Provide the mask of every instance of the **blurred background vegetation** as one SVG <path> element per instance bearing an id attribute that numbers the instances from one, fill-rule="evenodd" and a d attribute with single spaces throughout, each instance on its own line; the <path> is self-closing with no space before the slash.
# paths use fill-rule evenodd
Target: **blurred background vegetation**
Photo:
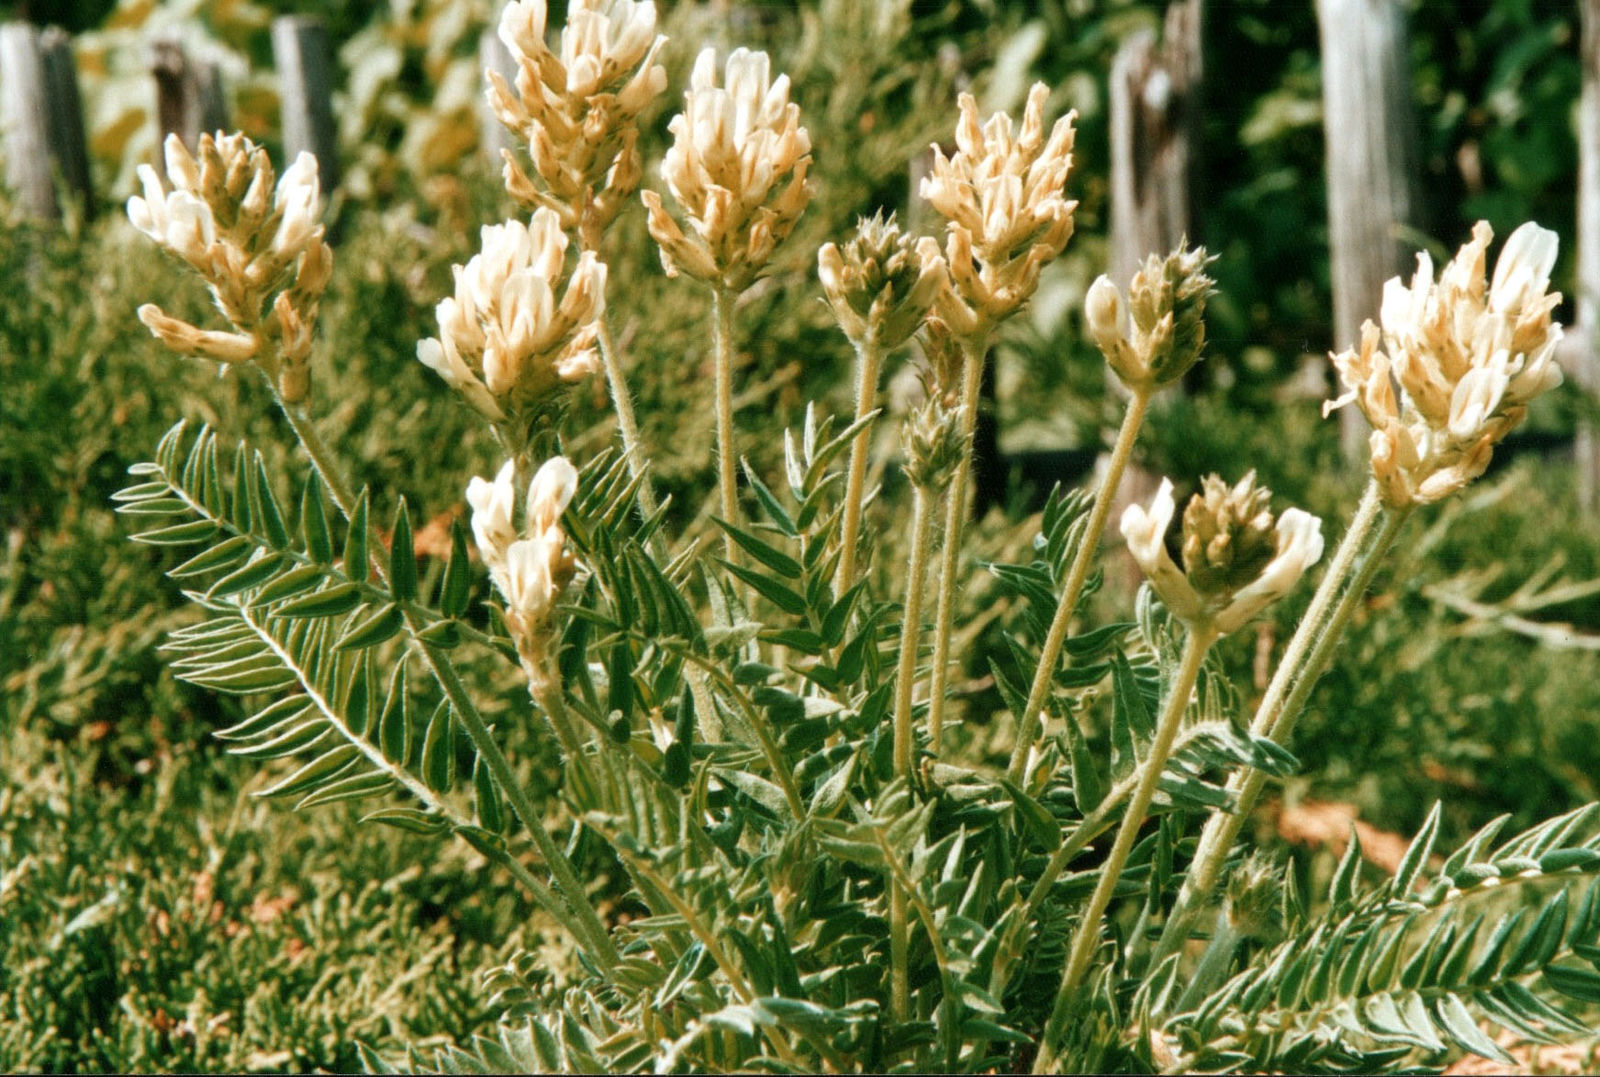
<path id="1" fill-rule="evenodd" d="M 458 511 L 466 476 L 492 473 L 496 451 L 473 418 L 412 357 L 457 264 L 476 249 L 476 227 L 514 212 L 478 149 L 477 42 L 492 13 L 488 0 L 21 0 L 0 12 L 74 32 L 90 120 L 99 219 L 36 229 L 7 212 L 0 236 L 0 771 L 0 1068 L 38 1070 L 353 1069 L 353 1038 L 379 1045 L 466 1034 L 496 1012 L 477 978 L 516 946 L 538 947 L 541 922 L 472 852 L 362 828 L 337 810 L 290 816 L 250 801 L 252 764 L 231 759 L 208 736 L 232 706 L 173 680 L 156 651 L 166 630 L 190 616 L 159 552 L 130 545 L 106 500 L 179 415 L 208 419 L 281 459 L 292 443 L 258 387 L 167 356 L 133 317 L 146 300 L 199 316 L 206 298 L 177 266 L 158 261 L 116 210 L 156 143 L 146 49 L 152 34 L 171 31 L 221 57 L 235 124 L 279 152 L 269 19 L 287 11 L 322 15 L 339 49 L 343 188 L 332 207 L 341 234 L 316 375 L 318 415 L 364 480 L 390 502 L 403 493 L 430 520 Z M 932 141 L 950 137 L 956 92 L 973 88 L 984 110 L 1016 109 L 1033 78 L 1053 86 L 1052 110 L 1078 109 L 1078 234 L 998 353 L 1000 449 L 1094 451 L 1116 406 L 1078 319 L 1083 289 L 1106 265 L 1107 69 L 1128 33 L 1159 26 L 1164 4 L 1142 0 L 919 0 L 907 5 L 811 0 L 803 3 L 664 3 L 671 89 L 648 124 L 656 159 L 694 53 L 703 44 L 767 47 L 790 75 L 815 147 L 818 194 L 799 231 L 740 309 L 745 415 L 769 435 L 815 398 L 841 413 L 847 405 L 848 348 L 818 298 L 814 250 L 881 204 L 917 220 L 907 165 Z M 1584 588 L 1527 616 L 1571 624 L 1560 646 L 1462 615 L 1440 593 L 1504 600 L 1535 572 L 1578 583 L 1600 575 L 1600 539 L 1576 507 L 1561 449 L 1579 405 L 1569 388 L 1543 409 L 1447 529 L 1429 514 L 1375 592 L 1302 723 L 1294 748 L 1307 765 L 1283 798 L 1347 802 L 1379 828 L 1408 833 L 1440 797 L 1454 838 L 1505 811 L 1520 825 L 1599 795 L 1600 607 Z M 1141 448 L 1145 467 L 1180 478 L 1257 469 L 1281 496 L 1321 512 L 1336 535 L 1364 477 L 1343 463 L 1302 369 L 1331 345 L 1317 29 L 1311 2 L 1212 0 L 1208 8 L 1196 237 L 1218 255 L 1209 359 L 1191 393 L 1162 400 Z M 1573 293 L 1577 5 L 1561 0 L 1418 1 L 1407 6 L 1427 213 L 1417 244 L 1445 256 L 1481 216 L 1501 234 L 1531 218 L 1563 236 L 1556 286 Z M 661 483 L 692 527 L 713 466 L 702 392 L 710 362 L 699 292 L 664 276 L 636 212 L 609 237 L 614 318 Z M 1034 529 L 1020 473 L 972 539 L 983 558 L 1017 550 Z M 499 693 L 499 721 L 537 788 L 548 788 L 548 767 L 515 689 Z M 599 380 L 575 404 L 567 451 L 590 453 L 613 436 Z M 999 699 L 983 682 L 980 646 L 962 690 L 972 736 L 987 738 Z M 1224 649 L 1242 688 L 1258 683 L 1251 640 Z M 989 598 L 981 580 L 966 600 L 981 644 Z M 1101 601 L 1125 608 L 1129 593 L 1112 561 Z M 1261 627 L 1267 642 L 1287 638 L 1295 608 Z M 775 437 L 750 438 L 758 467 L 775 462 Z"/>

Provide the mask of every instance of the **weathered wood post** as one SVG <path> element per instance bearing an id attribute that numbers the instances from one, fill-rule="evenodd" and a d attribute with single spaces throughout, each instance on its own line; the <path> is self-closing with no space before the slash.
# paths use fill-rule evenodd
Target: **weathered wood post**
<path id="1" fill-rule="evenodd" d="M 45 85 L 48 123 L 46 134 L 52 168 L 57 172 L 68 194 L 77 200 L 87 218 L 94 213 L 86 134 L 76 66 L 70 35 L 58 27 L 48 27 L 39 35 Z"/>
<path id="2" fill-rule="evenodd" d="M 286 157 L 290 162 L 302 151 L 311 153 L 318 161 L 322 190 L 329 194 L 337 185 L 340 173 L 336 150 L 336 130 L 332 110 L 334 69 L 328 33 L 322 20 L 308 16 L 283 16 L 273 20 L 271 33 L 274 57 L 281 81 L 283 135 Z"/>
<path id="3" fill-rule="evenodd" d="M 1585 391 L 1590 406 L 1600 403 L 1600 0 L 1584 0 L 1581 10 L 1582 42 L 1581 48 L 1582 86 L 1579 109 L 1579 161 L 1577 209 L 1577 320 L 1572 334 L 1575 344 L 1565 365 L 1579 387 Z M 1593 420 L 1579 423 L 1575 448 L 1579 503 L 1592 510 L 1600 507 L 1600 429 Z"/>
<path id="4" fill-rule="evenodd" d="M 1195 163 L 1195 107 L 1203 70 L 1202 47 L 1203 0 L 1179 0 L 1168 7 L 1161 44 L 1148 30 L 1130 35 L 1116 53 L 1110 75 L 1110 276 L 1123 289 L 1149 254 L 1169 252 L 1195 233 L 1190 185 Z"/>
<path id="5" fill-rule="evenodd" d="M 1406 269 L 1410 259 L 1401 233 L 1417 222 L 1416 176 L 1418 171 L 1403 14 L 1398 0 L 1316 0 L 1321 42 L 1329 237 L 1334 314 L 1334 347 L 1341 350 L 1356 344 L 1363 321 L 1377 318 L 1384 281 Z M 1366 456 L 1367 424 L 1356 408 L 1341 409 L 1341 442 L 1348 460 Z"/>
<path id="6" fill-rule="evenodd" d="M 37 220 L 55 220 L 59 215 L 48 150 L 49 111 L 43 59 L 38 34 L 32 26 L 19 22 L 0 26 L 0 125 L 3 129 L 6 181 L 25 214 Z"/>
<path id="7" fill-rule="evenodd" d="M 480 93 L 477 105 L 479 112 L 482 149 L 493 167 L 498 169 L 502 158 L 502 150 L 517 151 L 517 146 L 510 131 L 501 123 L 488 103 L 486 94 Z M 484 75 L 483 87 L 487 87 L 487 73 L 497 71 L 514 86 L 517 70 L 516 62 L 510 51 L 498 36 L 498 16 L 481 35 L 479 42 L 479 62 Z"/>
<path id="8" fill-rule="evenodd" d="M 5 146 L 5 179 L 25 214 L 39 221 L 58 220 L 61 213 L 55 177 L 59 174 L 70 197 L 81 199 L 87 213 L 92 207 L 81 106 L 70 42 L 62 31 L 51 29 L 41 35 L 33 26 L 18 21 L 0 26 L 0 138 Z"/>
<path id="9" fill-rule="evenodd" d="M 175 133 L 191 151 L 196 149 L 200 135 L 227 129 L 228 117 L 219 64 L 210 56 L 191 57 L 177 37 L 163 37 L 152 43 L 150 67 L 157 88 L 157 118 L 162 140 Z"/>

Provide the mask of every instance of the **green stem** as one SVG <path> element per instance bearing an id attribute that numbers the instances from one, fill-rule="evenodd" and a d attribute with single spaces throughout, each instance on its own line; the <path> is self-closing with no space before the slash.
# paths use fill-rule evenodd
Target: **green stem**
<path id="1" fill-rule="evenodd" d="M 548 668 L 554 663 L 546 661 L 543 669 L 534 663 L 524 662 L 524 672 L 530 688 L 530 695 L 544 714 L 563 749 L 567 765 L 572 771 L 572 784 L 576 793 L 575 799 L 586 808 L 595 806 L 598 787 L 588 763 L 584 743 L 567 709 L 562 693 L 559 674 Z"/>
<path id="2" fill-rule="evenodd" d="M 563 896 L 584 928 L 584 942 L 598 961 L 613 967 L 620 959 L 606 931 L 564 854 L 543 830 L 542 821 L 475 706 L 445 650 L 432 644 L 421 644 L 427 663 L 496 783 L 500 786 L 512 809 L 532 837 L 555 878 Z M 275 397 L 340 512 L 348 519 L 356 501 L 350 489 L 310 420 L 278 395 L 274 386 Z M 407 627 L 414 633 L 419 630 L 414 613 L 406 611 Z M 381 579 L 386 578 L 380 559 L 373 556 L 373 567 Z"/>
<path id="3" fill-rule="evenodd" d="M 275 384 L 269 377 L 268 382 L 273 388 L 274 396 L 310 460 L 311 464 L 326 488 L 339 511 L 348 519 L 354 507 L 356 499 L 308 416 L 304 415 L 299 407 L 286 402 L 278 392 Z M 381 579 L 387 579 L 383 569 L 375 557 L 374 567 Z"/>
<path id="4" fill-rule="evenodd" d="M 844 496 L 841 541 L 841 556 L 834 582 L 834 596 L 836 600 L 854 583 L 857 546 L 863 510 L 862 504 L 871 436 L 870 427 L 863 427 L 855 436 L 852 444 L 846 489 Z M 857 376 L 855 422 L 861 422 L 876 407 L 877 387 L 882 361 L 882 352 L 873 336 L 869 333 L 856 343 Z"/>
<path id="5" fill-rule="evenodd" d="M 930 491 L 918 485 L 913 492 L 912 545 L 906 587 L 893 716 L 893 757 L 896 776 L 909 777 L 912 769 L 914 752 L 913 709 L 916 664 L 921 630 L 921 616 L 931 538 Z"/>
<path id="6" fill-rule="evenodd" d="M 733 417 L 732 392 L 732 372 L 733 360 L 732 321 L 733 293 L 719 285 L 713 288 L 713 342 L 715 362 L 716 421 L 720 503 L 722 518 L 735 527 L 739 524 L 737 495 L 736 468 L 737 455 Z M 735 560 L 736 552 L 731 536 L 724 535 L 724 549 L 727 560 Z"/>
<path id="7" fill-rule="evenodd" d="M 654 516 L 659 506 L 648 471 L 642 438 L 638 425 L 621 358 L 614 344 L 606 318 L 599 319 L 599 346 L 609 388 L 618 422 L 619 433 L 630 475 L 638 482 L 637 497 L 642 515 L 647 519 Z"/>
<path id="8" fill-rule="evenodd" d="M 963 533 L 968 513 L 967 504 L 972 465 L 972 438 L 976 423 L 986 345 L 986 339 L 976 339 L 967 344 L 961 392 L 961 434 L 966 444 L 966 451 L 947 492 L 945 530 L 940 567 L 938 599 L 935 617 L 935 636 L 928 692 L 930 745 L 936 756 L 941 746 L 948 672 L 948 662 Z"/>
<path id="9" fill-rule="evenodd" d="M 888 881 L 890 900 L 890 946 L 891 968 L 890 991 L 890 1015 L 892 1020 L 899 1023 L 909 1019 L 909 929 L 906 892 L 892 872 Z"/>
<path id="10" fill-rule="evenodd" d="M 1350 523 L 1257 708 L 1249 730 L 1254 737 L 1274 737 L 1282 717 L 1304 697 L 1295 695 L 1303 683 L 1308 688 L 1317 678 L 1344 623 L 1394 536 L 1382 537 L 1395 515 L 1383 513 L 1376 483 L 1369 483 Z M 1264 784 L 1264 774 L 1247 767 L 1231 776 L 1227 788 L 1236 807 L 1231 811 L 1218 809 L 1209 817 L 1195 854 L 1151 959 L 1152 968 L 1181 945 L 1189 920 L 1213 891 L 1239 833 Z M 1349 576 L 1380 515 L 1385 517 L 1378 539 L 1373 542 L 1353 582 Z"/>
<path id="11" fill-rule="evenodd" d="M 918 485 L 913 492 L 912 542 L 897 672 L 893 721 L 893 756 L 896 776 L 909 781 L 913 763 L 914 735 L 912 718 L 916 663 L 919 642 L 923 591 L 926 581 L 928 555 L 931 542 L 931 518 L 928 490 Z M 891 877 L 890 896 L 891 1013 L 896 1021 L 908 1019 L 909 1001 L 908 953 L 909 939 L 907 896 L 903 887 Z"/>
<path id="12" fill-rule="evenodd" d="M 1129 402 L 1105 473 L 1092 505 L 1087 525 L 1070 567 L 1057 609 L 1046 637 L 1024 711 L 1017 724 L 1016 739 L 1008 768 L 1008 777 L 1014 782 L 1022 782 L 1028 757 L 1042 730 L 1041 715 L 1053 682 L 1056 669 L 1076 607 L 1096 556 L 1109 512 L 1145 416 L 1151 396 L 1150 389 L 1135 389 Z"/>
<path id="13" fill-rule="evenodd" d="M 1192 625 L 1146 760 L 1142 765 L 1139 781 L 1125 812 L 1110 853 L 1076 931 L 1057 995 L 1041 1041 L 1032 1073 L 1045 1073 L 1054 1065 L 1056 1048 L 1067 1016 L 1100 941 L 1100 928 L 1107 908 L 1152 801 L 1200 671 L 1205 654 L 1218 634 L 1209 624 Z"/>
<path id="14" fill-rule="evenodd" d="M 592 905 L 568 858 L 544 830 L 542 820 L 486 724 L 445 651 L 433 644 L 423 644 L 422 648 L 431 670 L 443 689 L 458 719 L 516 815 L 530 835 L 551 872 L 563 897 L 584 926 L 585 942 L 595 959 L 606 967 L 613 967 L 621 960 L 605 927 Z"/>

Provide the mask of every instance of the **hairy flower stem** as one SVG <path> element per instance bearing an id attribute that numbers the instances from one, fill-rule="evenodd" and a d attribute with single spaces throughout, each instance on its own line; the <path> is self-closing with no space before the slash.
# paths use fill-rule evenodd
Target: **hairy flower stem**
<path id="1" fill-rule="evenodd" d="M 966 451 L 949 487 L 946 504 L 946 524 L 941 557 L 933 655 L 930 668 L 928 697 L 929 705 L 928 718 L 931 750 L 937 756 L 941 745 L 951 636 L 953 632 L 954 610 L 963 533 L 968 513 L 967 505 L 972 467 L 972 438 L 976 423 L 987 338 L 983 337 L 967 342 L 961 393 L 961 435 L 966 445 Z"/>
<path id="2" fill-rule="evenodd" d="M 1047 634 L 1023 714 L 1019 717 L 1015 742 L 1008 768 L 1008 777 L 1014 782 L 1022 782 L 1028 757 L 1042 730 L 1041 716 L 1076 607 L 1096 556 L 1109 512 L 1148 408 L 1152 390 L 1144 388 L 1135 390 L 1128 404 L 1103 478 L 1092 505 L 1085 531 L 1071 563 L 1057 609 Z"/>
<path id="3" fill-rule="evenodd" d="M 913 766 L 914 738 L 912 718 L 916 663 L 921 629 L 922 606 L 932 534 L 929 490 L 919 486 L 913 490 L 912 543 L 903 610 L 903 620 L 898 661 L 893 719 L 893 756 L 896 776 L 909 777 Z"/>
<path id="4" fill-rule="evenodd" d="M 734 441 L 732 389 L 733 343 L 733 292 L 719 285 L 713 288 L 713 341 L 715 360 L 716 419 L 720 504 L 722 518 L 734 527 L 739 524 L 738 513 L 736 471 L 737 450 Z M 731 561 L 737 558 L 732 536 L 724 535 L 724 550 L 726 558 Z"/>
<path id="5" fill-rule="evenodd" d="M 1280 661 L 1250 724 L 1251 735 L 1279 740 L 1283 719 L 1303 703 L 1304 694 L 1320 675 L 1341 630 L 1394 536 L 1382 537 L 1398 514 L 1383 512 L 1376 483 L 1369 483 L 1345 534 Z M 1264 784 L 1264 774 L 1247 767 L 1231 776 L 1227 788 L 1235 801 L 1234 811 L 1216 810 L 1208 819 L 1194 857 L 1151 959 L 1152 968 L 1180 946 L 1190 918 L 1211 894 L 1240 830 Z M 1353 581 L 1349 575 L 1380 516 L 1384 521 Z"/>
<path id="6" fill-rule="evenodd" d="M 571 771 L 569 779 L 577 795 L 576 800 L 586 808 L 596 805 L 597 786 L 583 744 L 564 702 L 559 674 L 549 667 L 554 665 L 548 660 L 541 664 L 548 668 L 541 669 L 534 663 L 524 662 L 524 670 L 530 689 L 530 696 L 546 717 L 566 757 L 566 765 Z"/>
<path id="7" fill-rule="evenodd" d="M 588 899 L 569 860 L 544 830 L 541 819 L 471 698 L 446 651 L 432 644 L 421 644 L 428 665 L 449 700 L 456 715 L 516 815 L 535 842 L 568 905 L 583 928 L 581 941 L 601 965 L 614 967 L 620 959 L 608 933 Z M 274 384 L 274 396 L 340 512 L 349 520 L 356 500 L 335 461 L 307 416 L 277 393 Z M 372 558 L 372 566 L 382 579 L 384 574 L 379 558 Z M 412 614 L 407 614 L 408 627 L 415 633 L 418 627 Z"/>
<path id="8" fill-rule="evenodd" d="M 1071 1006 L 1099 943 L 1102 920 L 1154 796 L 1207 651 L 1218 635 L 1209 624 L 1192 625 L 1148 754 L 1099 879 L 1075 933 L 1061 983 L 1041 1041 L 1032 1073 L 1045 1073 L 1055 1064 L 1055 1051 Z"/>
<path id="9" fill-rule="evenodd" d="M 893 718 L 893 758 L 896 776 L 908 779 L 912 771 L 914 754 L 913 699 L 923 597 L 931 539 L 930 491 L 918 485 L 913 492 L 912 546 L 909 565 L 897 672 Z M 907 899 L 902 887 L 890 879 L 891 1011 L 896 1020 L 906 1020 L 909 998 L 908 961 L 909 933 Z"/>
<path id="10" fill-rule="evenodd" d="M 908 902 L 905 890 L 891 874 L 887 881 L 890 899 L 890 951 L 891 967 L 890 990 L 890 1016 L 896 1023 L 909 1020 L 909 941 Z"/>
<path id="11" fill-rule="evenodd" d="M 655 515 L 658 505 L 653 485 L 648 473 L 647 460 L 620 354 L 615 345 L 606 319 L 603 315 L 598 322 L 600 351 L 616 416 L 625 459 L 631 476 L 638 482 L 637 498 L 642 515 L 647 519 Z"/>
<path id="12" fill-rule="evenodd" d="M 844 495 L 840 560 L 834 582 L 835 601 L 846 592 L 854 582 L 857 547 L 863 510 L 864 489 L 871 435 L 870 427 L 863 427 L 855 436 L 852 443 L 846 489 Z M 870 332 L 856 343 L 857 375 L 855 421 L 862 422 L 877 405 L 877 388 L 882 362 L 882 350 Z"/>

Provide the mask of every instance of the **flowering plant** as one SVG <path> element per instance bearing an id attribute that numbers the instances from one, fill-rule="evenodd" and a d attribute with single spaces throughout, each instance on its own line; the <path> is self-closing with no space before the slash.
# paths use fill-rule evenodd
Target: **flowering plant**
<path id="1" fill-rule="evenodd" d="M 986 566 L 1023 608 L 991 673 L 1011 719 L 998 753 L 946 715 L 958 597 L 973 568 L 964 560 L 974 416 L 989 341 L 1023 307 L 1073 233 L 1070 114 L 1045 129 L 1051 90 L 1035 86 L 1018 127 L 961 98 L 953 156 L 938 155 L 922 194 L 944 220 L 944 245 L 877 215 L 816 255 L 821 288 L 858 357 L 855 414 L 842 426 L 813 403 L 774 476 L 741 458 L 732 400 L 737 304 L 809 206 L 811 143 L 786 79 L 758 52 L 700 53 L 660 173 L 675 210 L 653 189 L 640 195 L 665 268 L 711 290 L 718 480 L 710 532 L 679 530 L 655 496 L 620 351 L 608 330 L 600 241 L 639 183 L 636 117 L 667 82 L 650 2 L 572 3 L 558 53 L 545 44 L 546 4 L 518 0 L 501 21 L 519 72 L 489 89 L 497 114 L 527 145 L 532 172 L 508 154 L 504 180 L 530 218 L 488 226 L 416 353 L 496 434 L 504 465 L 462 484 L 474 543 L 457 523 L 441 570 L 422 572 L 404 500 L 380 543 L 370 490 L 353 490 L 308 410 L 316 300 L 332 266 L 316 220 L 316 170 L 297 162 L 277 184 L 263 152 L 238 135 L 207 139 L 197 163 L 177 146 L 128 207 L 134 224 L 205 277 L 229 330 L 203 330 L 146 307 L 143 320 L 172 349 L 264 373 L 311 464 L 291 504 L 258 454 L 179 424 L 118 497 L 125 512 L 163 519 L 134 538 L 188 553 L 172 570 L 207 618 L 172 634 L 174 669 L 188 681 L 250 700 L 251 716 L 220 735 L 277 769 L 263 794 L 313 805 L 365 800 L 374 823 L 455 834 L 550 914 L 578 955 L 566 969 L 521 954 L 490 978 L 504 1016 L 494 1034 L 435 1056 L 417 1050 L 407 1068 L 621 1070 L 1381 1069 L 1427 1064 L 1456 1049 L 1505 1058 L 1480 1023 L 1548 1036 L 1584 1027 L 1552 998 L 1594 996 L 1600 838 L 1584 812 L 1500 842 L 1496 825 L 1435 865 L 1436 815 L 1385 884 L 1362 885 L 1354 841 L 1324 903 L 1310 905 L 1270 859 L 1237 860 L 1239 825 L 1267 781 L 1295 767 L 1283 744 L 1350 615 L 1411 514 L 1471 482 L 1532 398 L 1555 384 L 1549 234 L 1525 225 L 1486 280 L 1486 226 L 1435 281 L 1426 260 L 1409 288 L 1395 281 L 1359 350 L 1335 358 L 1350 395 L 1373 421 L 1372 478 L 1250 720 L 1212 652 L 1322 564 L 1323 522 L 1244 479 L 1206 478 L 1183 510 L 1177 558 L 1166 547 L 1177 503 L 1173 481 L 1120 518 L 1128 552 L 1147 578 L 1128 620 L 1086 627 L 1110 506 L 1154 395 L 1204 357 L 1209 257 L 1197 248 L 1153 256 L 1124 288 L 1102 277 L 1086 295 L 1087 330 L 1130 392 L 1108 464 L 1093 489 L 1052 495 L 1028 563 Z M 903 424 L 898 459 L 909 496 L 866 485 L 882 366 L 916 338 L 927 392 Z M 540 805 L 480 704 L 491 684 L 524 691 L 563 759 L 559 795 Z M 581 454 L 566 437 L 563 390 L 603 369 L 619 422 L 617 448 Z M 1550 890 L 1537 914 L 1492 909 L 1484 896 L 1537 885 Z"/>

